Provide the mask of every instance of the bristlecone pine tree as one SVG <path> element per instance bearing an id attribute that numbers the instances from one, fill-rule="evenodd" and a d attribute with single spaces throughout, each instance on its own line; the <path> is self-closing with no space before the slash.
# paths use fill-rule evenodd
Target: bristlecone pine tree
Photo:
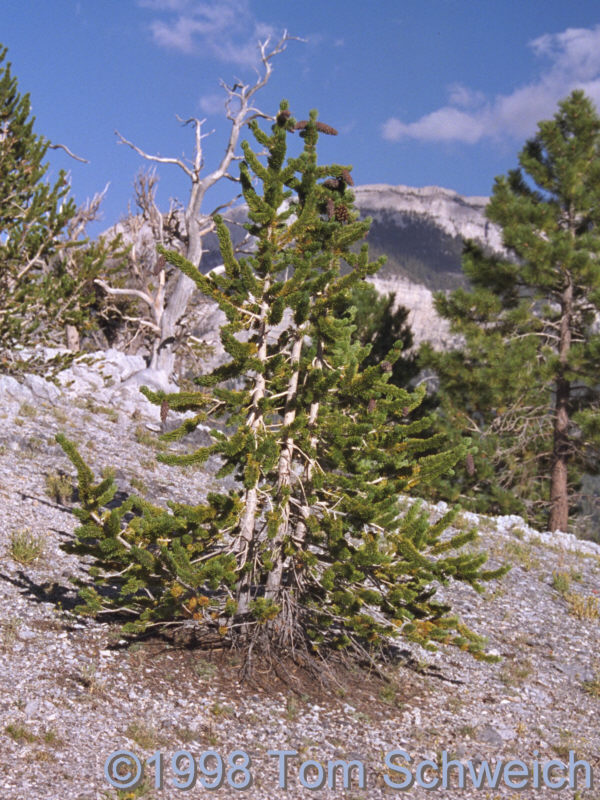
<path id="1" fill-rule="evenodd" d="M 34 118 L 30 116 L 30 96 L 18 94 L 16 78 L 11 75 L 11 64 L 3 65 L 7 50 L 0 47 L 0 344 L 13 344 L 22 338 L 26 307 L 29 299 L 32 274 L 56 251 L 58 237 L 76 211 L 75 202 L 66 198 L 69 191 L 65 174 L 61 172 L 53 187 L 43 180 L 48 167 L 43 162 L 49 143 L 33 132 Z"/>
<path id="2" fill-rule="evenodd" d="M 105 261 L 120 257 L 118 240 L 108 243 L 101 241 L 89 244 L 81 236 L 86 209 L 78 209 L 69 195 L 70 188 L 63 170 L 52 186 L 46 179 L 48 164 L 44 163 L 50 143 L 35 133 L 29 94 L 19 95 L 17 79 L 12 75 L 10 63 L 4 63 L 8 51 L 0 46 L 0 353 L 14 366 L 16 361 L 14 346 L 40 343 L 65 345 L 65 327 L 70 326 L 80 333 L 95 327 L 97 314 L 103 310 L 100 291 L 93 285 L 94 278 L 105 271 Z M 26 366 L 31 372 L 35 365 L 30 359 Z M 78 232 L 72 237 L 74 227 Z M 8 369 L 7 360 L 2 365 Z"/>
<path id="3" fill-rule="evenodd" d="M 597 472 L 600 441 L 598 363 L 600 352 L 598 317 L 600 310 L 600 119 L 591 101 L 579 90 L 561 103 L 554 119 L 539 123 L 537 135 L 526 144 L 519 157 L 521 168 L 497 179 L 485 215 L 500 226 L 511 260 L 487 257 L 475 246 L 468 247 L 463 267 L 473 289 L 437 297 L 437 309 L 465 339 L 464 349 L 444 354 L 426 353 L 425 361 L 441 376 L 440 394 L 446 420 L 462 419 L 462 432 L 477 437 L 482 448 L 469 474 L 458 477 L 465 493 L 488 498 L 505 510 L 513 498 L 534 520 L 540 508 L 545 509 L 550 530 L 567 530 L 570 510 L 577 506 L 577 494 L 584 472 Z"/>
<path id="4" fill-rule="evenodd" d="M 202 423 L 220 420 L 228 432 L 212 429 L 212 444 L 185 455 L 163 455 L 160 460 L 173 465 L 201 465 L 212 455 L 221 459 L 220 477 L 233 473 L 238 486 L 193 505 L 170 503 L 170 511 L 131 497 L 117 509 L 101 511 L 116 491 L 110 479 L 93 486 L 93 475 L 64 436 L 59 439 L 80 473 L 81 522 L 74 551 L 92 557 L 95 586 L 83 586 L 84 613 L 119 609 L 132 615 L 127 630 L 140 632 L 150 626 L 194 620 L 207 641 L 214 637 L 247 645 L 247 653 L 294 655 L 300 659 L 338 647 L 366 655 L 399 634 L 428 647 L 448 642 L 483 657 L 482 641 L 435 599 L 436 584 L 455 579 L 481 589 L 481 582 L 502 572 L 481 570 L 487 556 L 455 551 L 474 537 L 473 531 L 444 535 L 454 516 L 453 511 L 432 525 L 416 503 L 401 517 L 398 498 L 419 483 L 449 470 L 462 451 L 440 453 L 423 459 L 419 453 L 432 443 L 418 438 L 422 424 L 405 419 L 423 397 L 390 384 L 390 365 L 401 355 L 398 347 L 387 354 L 386 363 L 358 368 L 369 350 L 355 340 L 351 288 L 380 266 L 369 262 L 366 244 L 357 255 L 349 247 L 363 238 L 370 223 L 358 221 L 351 193 L 326 187 L 327 178 L 339 178 L 347 168 L 317 165 L 316 146 L 319 130 L 315 111 L 300 129 L 304 144 L 301 154 L 286 161 L 287 142 L 296 125 L 284 102 L 269 135 L 254 122 L 250 127 L 258 145 L 266 151 L 266 165 L 245 142 L 240 175 L 256 250 L 246 258 L 236 259 L 225 223 L 216 219 L 225 274 L 205 277 L 178 253 L 163 251 L 164 257 L 194 279 L 201 292 L 215 299 L 228 318 L 220 337 L 231 360 L 196 380 L 199 390 L 168 394 L 143 391 L 167 415 L 170 410 L 195 412 L 175 431 L 162 436 L 166 441 L 179 439 Z M 345 212 L 329 214 L 330 201 Z"/>

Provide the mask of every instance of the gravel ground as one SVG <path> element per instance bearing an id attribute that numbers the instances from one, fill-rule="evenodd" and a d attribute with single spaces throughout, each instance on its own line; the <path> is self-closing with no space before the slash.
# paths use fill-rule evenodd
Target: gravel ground
<path id="1" fill-rule="evenodd" d="M 453 648 L 431 653 L 403 645 L 397 662 L 386 667 L 389 683 L 359 671 L 339 671 L 328 684 L 296 675 L 294 691 L 266 671 L 251 686 L 238 683 L 239 658 L 232 652 L 207 652 L 160 639 L 133 643 L 122 638 L 116 625 L 77 618 L 71 611 L 75 597 L 68 579 L 85 571 L 78 559 L 60 549 L 73 535 L 76 521 L 69 507 L 47 496 L 46 476 L 74 471 L 53 437 L 60 430 L 76 441 L 94 469 L 115 465 L 121 491 L 137 491 L 160 503 L 169 498 L 198 502 L 215 485 L 209 470 L 182 470 L 157 464 L 151 441 L 156 424 L 138 412 L 135 419 L 81 397 L 68 403 L 62 397 L 9 408 L 0 421 L 0 797 L 4 800 L 90 800 L 100 798 L 240 797 L 265 800 L 312 797 L 365 799 L 402 796 L 403 792 L 386 785 L 386 754 L 398 748 L 410 755 L 412 773 L 423 758 L 440 762 L 442 751 L 477 770 L 487 760 L 493 770 L 500 760 L 521 759 L 532 769 L 534 760 L 569 759 L 569 752 L 588 762 L 600 781 L 600 623 L 598 619 L 600 548 L 565 535 L 539 535 L 516 516 L 496 519 L 463 514 L 458 525 L 476 527 L 493 564 L 512 562 L 512 571 L 480 596 L 462 586 L 447 587 L 443 592 L 470 627 L 489 637 L 489 649 L 502 657 L 498 664 L 481 663 Z M 553 793 L 528 787 L 518 792 L 500 780 L 496 789 L 475 790 L 467 772 L 465 786 L 428 791 L 415 785 L 407 796 L 457 798 L 598 798 L 597 790 L 585 790 L 582 769 L 578 795 L 572 787 Z M 223 757 L 225 779 L 220 789 L 203 788 L 199 779 L 189 796 L 175 786 L 171 756 L 178 750 L 189 750 L 197 759 L 209 749 Z M 163 788 L 154 788 L 156 760 L 145 769 L 145 781 L 133 791 L 113 789 L 103 772 L 107 757 L 116 750 L 131 750 L 142 762 L 162 752 Z M 339 769 L 335 789 L 316 789 L 319 767 L 300 766 L 309 759 L 321 763 L 324 775 L 334 759 L 355 760 L 364 766 L 364 787 L 359 786 L 357 767 L 350 788 L 344 790 Z M 227 783 L 227 757 L 235 750 L 243 750 L 251 759 L 252 786 L 235 792 Z M 18 563 L 15 543 L 31 537 L 43 550 L 32 563 Z M 297 751 L 287 762 L 287 788 L 279 787 L 279 757 L 268 751 Z M 396 771 L 388 778 L 401 783 L 403 775 Z M 442 513 L 442 506 L 431 508 L 432 517 Z"/>

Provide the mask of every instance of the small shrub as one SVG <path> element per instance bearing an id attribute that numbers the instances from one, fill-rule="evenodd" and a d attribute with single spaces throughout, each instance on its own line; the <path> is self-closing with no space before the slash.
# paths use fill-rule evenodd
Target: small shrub
<path id="1" fill-rule="evenodd" d="M 591 596 L 586 597 L 576 592 L 570 592 L 564 596 L 569 606 L 569 612 L 574 616 L 581 620 L 588 619 L 597 619 L 599 616 L 599 601 L 597 597 Z"/>
<path id="2" fill-rule="evenodd" d="M 143 479 L 134 476 L 130 480 L 131 487 L 137 491 L 143 494 L 147 493 L 148 489 L 147 485 Z"/>
<path id="3" fill-rule="evenodd" d="M 592 696 L 596 698 L 600 699 L 600 672 L 597 672 L 591 680 L 583 682 L 583 687 L 586 692 Z"/>
<path id="4" fill-rule="evenodd" d="M 23 565 L 29 565 L 39 558 L 44 553 L 44 543 L 42 538 L 33 534 L 27 529 L 23 529 L 15 532 L 11 535 L 10 554 L 14 560 Z"/>
<path id="5" fill-rule="evenodd" d="M 501 681 L 508 687 L 513 687 L 522 684 L 525 680 L 533 671 L 531 660 L 527 659 L 522 661 L 512 661 L 505 664 L 501 671 L 500 676 Z"/>
<path id="6" fill-rule="evenodd" d="M 148 447 L 154 447 L 156 444 L 156 437 L 152 433 L 142 426 L 138 425 L 135 430 L 134 434 L 135 438 L 138 443 Z"/>
<path id="7" fill-rule="evenodd" d="M 91 694 L 100 693 L 104 687 L 103 683 L 99 682 L 97 676 L 97 665 L 92 663 L 82 665 L 76 677 L 77 682 L 84 686 Z"/>
<path id="8" fill-rule="evenodd" d="M 53 471 L 46 476 L 46 495 L 56 502 L 63 505 L 71 499 L 73 494 L 73 486 L 69 477 L 63 473 Z"/>
<path id="9" fill-rule="evenodd" d="M 46 729 L 43 735 L 43 741 L 50 746 L 59 747 L 64 744 L 62 738 L 52 729 Z"/>
<path id="10" fill-rule="evenodd" d="M 193 670 L 197 676 L 203 680 L 209 680 L 214 677 L 217 671 L 217 668 L 215 664 L 204 659 L 201 658 L 196 660 L 193 666 Z"/>
<path id="11" fill-rule="evenodd" d="M 553 588 L 563 596 L 565 596 L 569 592 L 570 586 L 570 577 L 567 573 L 559 571 L 555 571 L 553 574 L 552 583 Z"/>
<path id="12" fill-rule="evenodd" d="M 380 700 L 387 705 L 392 706 L 398 706 L 398 695 L 396 686 L 390 683 L 388 683 L 380 690 L 379 695 Z"/>
<path id="13" fill-rule="evenodd" d="M 65 411 L 59 408 L 54 408 L 53 413 L 55 418 L 60 424 L 64 424 L 68 422 L 69 418 Z"/>
<path id="14" fill-rule="evenodd" d="M 106 466 L 101 470 L 101 475 L 104 480 L 114 480 L 116 477 L 116 470 L 114 467 Z"/>
<path id="15" fill-rule="evenodd" d="M 125 733 L 126 737 L 132 740 L 143 749 L 148 751 L 155 749 L 161 745 L 161 739 L 155 728 L 142 722 L 138 721 L 130 723 Z"/>
<path id="16" fill-rule="evenodd" d="M 185 744 L 196 741 L 200 736 L 199 732 L 195 729 L 190 728 L 186 726 L 184 727 L 177 727 L 175 730 L 175 736 L 178 742 Z"/>
<path id="17" fill-rule="evenodd" d="M 6 649 L 11 649 L 16 639 L 19 627 L 22 623 L 22 620 L 18 617 L 11 617 L 2 623 L 2 646 Z"/>
<path id="18" fill-rule="evenodd" d="M 539 566 L 539 560 L 533 556 L 533 549 L 530 544 L 524 543 L 517 541 L 508 541 L 505 546 L 504 550 L 507 556 L 514 559 L 526 572 L 538 566 Z"/>
<path id="19" fill-rule="evenodd" d="M 118 422 L 119 416 L 117 411 L 113 408 L 99 405 L 89 396 L 84 402 L 83 407 L 91 412 L 95 414 L 103 414 L 109 418 L 114 423 Z"/>
<path id="20" fill-rule="evenodd" d="M 285 715 L 288 720 L 294 721 L 298 718 L 300 714 L 300 710 L 298 702 L 294 695 L 290 695 L 287 699 L 286 704 L 286 710 Z"/>
<path id="21" fill-rule="evenodd" d="M 21 723 L 10 723 L 5 728 L 5 733 L 15 741 L 21 743 L 34 743 L 39 738 L 25 725 Z"/>
<path id="22" fill-rule="evenodd" d="M 225 705 L 215 702 L 211 708 L 210 712 L 214 717 L 219 718 L 219 717 L 232 718 L 235 714 L 234 710 L 231 706 Z"/>
<path id="23" fill-rule="evenodd" d="M 37 410 L 32 406 L 26 402 L 23 402 L 19 409 L 19 415 L 23 417 L 34 418 L 37 416 Z"/>

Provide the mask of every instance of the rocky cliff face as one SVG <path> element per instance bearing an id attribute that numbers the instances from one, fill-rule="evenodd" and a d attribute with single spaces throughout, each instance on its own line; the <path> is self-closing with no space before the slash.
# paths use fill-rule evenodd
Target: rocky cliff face
<path id="1" fill-rule="evenodd" d="M 464 197 L 453 191 L 438 187 L 419 188 L 375 184 L 356 187 L 356 206 L 364 217 L 371 217 L 373 221 L 368 237 L 372 257 L 387 256 L 387 263 L 372 281 L 379 291 L 396 293 L 396 302 L 410 309 L 410 320 L 416 344 L 426 340 L 438 347 L 447 346 L 450 342 L 447 324 L 437 316 L 433 304 L 433 291 L 453 289 L 465 284 L 460 261 L 465 239 L 473 239 L 492 252 L 502 252 L 501 231 L 485 218 L 486 197 Z"/>
<path id="2" fill-rule="evenodd" d="M 365 213 L 372 215 L 376 222 L 382 214 L 391 216 L 399 227 L 409 227 L 412 220 L 419 217 L 428 221 L 452 238 L 475 239 L 496 252 L 502 250 L 502 242 L 499 229 L 485 218 L 484 212 L 489 198 L 476 196 L 465 197 L 454 191 L 434 186 L 417 188 L 400 185 L 374 184 L 357 187 L 355 191 L 357 206 Z"/>

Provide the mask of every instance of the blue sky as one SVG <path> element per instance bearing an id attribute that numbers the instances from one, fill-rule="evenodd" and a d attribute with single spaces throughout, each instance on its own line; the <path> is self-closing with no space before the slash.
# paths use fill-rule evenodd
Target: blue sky
<path id="1" fill-rule="evenodd" d="M 175 116 L 206 118 L 205 158 L 207 171 L 215 165 L 227 133 L 219 79 L 252 81 L 257 41 L 269 35 L 276 37 L 285 29 L 306 41 L 293 41 L 275 61 L 272 79 L 258 99 L 259 107 L 271 114 L 285 96 L 297 118 L 305 118 L 311 108 L 319 108 L 320 118 L 339 130 L 338 137 L 321 137 L 320 160 L 353 165 L 357 183 L 386 183 L 416 186 L 439 185 L 467 194 L 489 195 L 495 176 L 515 166 L 519 149 L 541 119 L 553 116 L 557 102 L 576 87 L 584 88 L 600 108 L 600 7 L 597 0 L 366 0 L 306 0 L 302 3 L 270 0 L 3 0 L 0 42 L 5 45 L 22 93 L 30 92 L 37 132 L 90 160 L 88 165 L 77 163 L 58 150 L 48 154 L 53 175 L 62 167 L 70 172 L 73 195 L 81 203 L 111 182 L 103 206 L 103 219 L 92 232 L 108 227 L 127 211 L 135 175 L 146 163 L 130 149 L 117 143 L 115 129 L 147 152 L 178 157 L 193 154 L 193 130 L 181 126 Z M 187 200 L 187 177 L 175 167 L 161 166 L 158 199 L 165 211 L 171 197 Z M 215 191 L 215 203 L 230 197 L 234 187 L 228 182 Z"/>

